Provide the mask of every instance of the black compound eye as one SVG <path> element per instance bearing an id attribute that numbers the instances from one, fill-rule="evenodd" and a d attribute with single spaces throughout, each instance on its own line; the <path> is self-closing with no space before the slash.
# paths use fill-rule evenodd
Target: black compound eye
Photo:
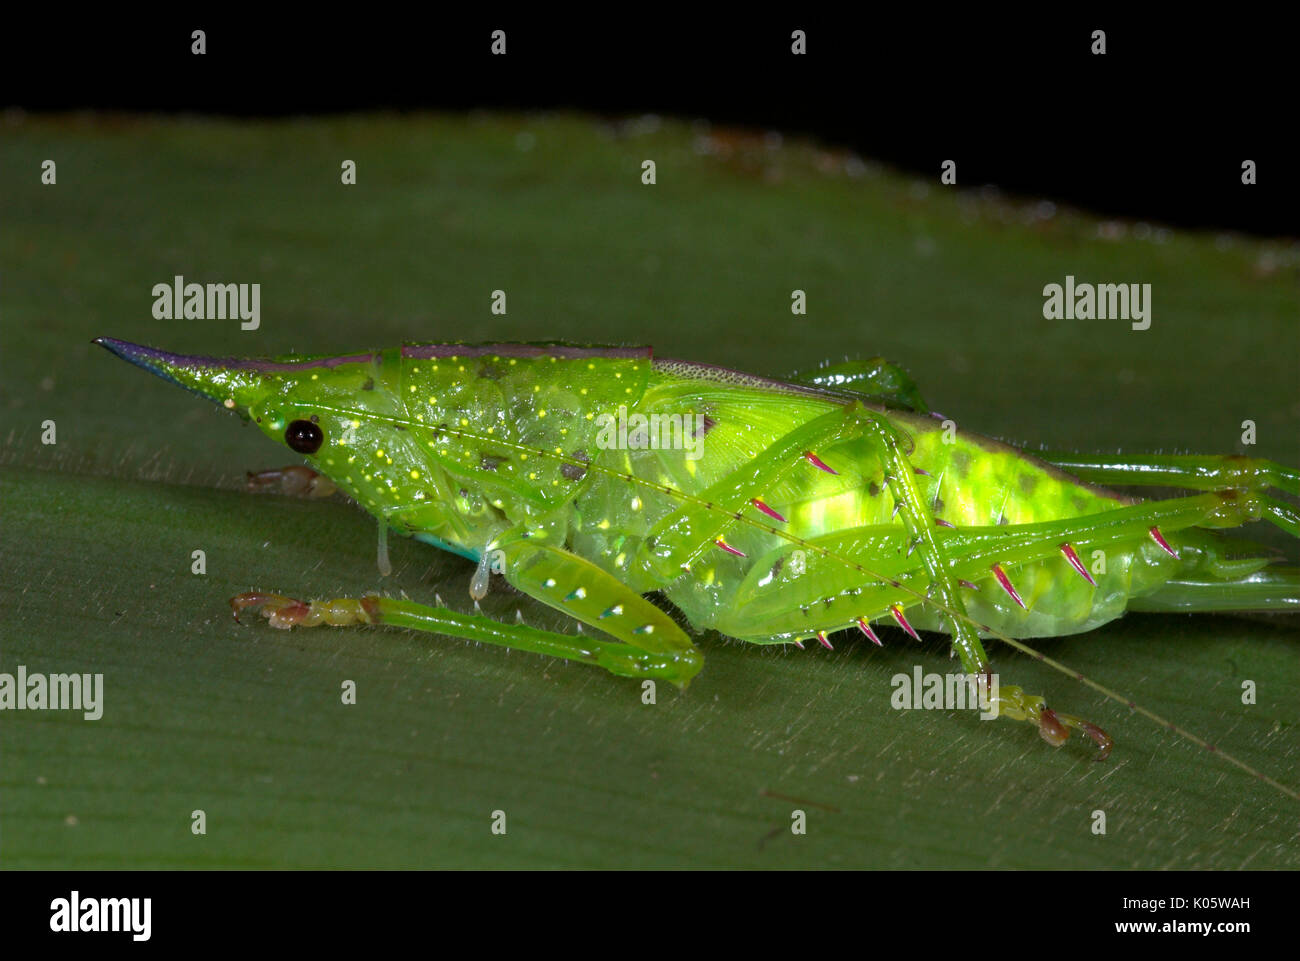
<path id="1" fill-rule="evenodd" d="M 290 448 L 299 453 L 308 455 L 316 453 L 322 445 L 324 439 L 322 430 L 315 424 L 306 420 L 296 420 L 290 423 L 285 433 L 285 441 Z"/>

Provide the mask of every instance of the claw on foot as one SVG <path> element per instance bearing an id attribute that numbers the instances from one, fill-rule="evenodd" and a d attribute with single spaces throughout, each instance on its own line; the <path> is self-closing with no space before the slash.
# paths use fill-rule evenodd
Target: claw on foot
<path id="1" fill-rule="evenodd" d="M 1114 741 L 1101 727 L 1070 715 L 1061 714 L 1049 708 L 1042 697 L 1027 695 L 1019 687 L 1008 687 L 1001 690 L 997 699 L 998 712 L 1000 716 L 1035 723 L 1042 738 L 1054 747 L 1059 747 L 1068 741 L 1070 730 L 1078 730 L 1093 740 L 1101 748 L 1094 760 L 1103 761 L 1109 756 Z"/>
<path id="2" fill-rule="evenodd" d="M 284 596 L 259 592 L 248 592 L 231 598 L 230 602 L 236 622 L 245 610 L 259 611 L 275 629 L 289 629 L 295 626 L 312 627 L 322 624 L 333 626 L 346 626 L 356 624 L 373 624 L 379 622 L 378 597 L 368 596 L 360 599 L 338 598 L 332 600 L 307 602 Z"/>

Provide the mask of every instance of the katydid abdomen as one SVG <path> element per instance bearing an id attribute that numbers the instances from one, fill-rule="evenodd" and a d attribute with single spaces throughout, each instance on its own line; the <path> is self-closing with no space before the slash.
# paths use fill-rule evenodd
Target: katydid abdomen
<path id="1" fill-rule="evenodd" d="M 654 489 L 664 485 L 696 497 L 779 441 L 792 425 L 810 422 L 844 404 L 842 396 L 819 396 L 794 385 L 758 383 L 731 387 L 725 400 L 713 396 L 713 369 L 670 362 L 652 374 L 643 399 L 628 408 L 628 423 L 643 425 L 640 446 L 676 435 L 676 423 L 700 425 L 700 444 L 712 446 L 707 457 L 684 459 L 680 450 L 601 450 L 600 463 L 621 474 L 629 472 L 644 483 L 631 488 L 625 478 L 601 476 L 588 494 L 575 500 L 573 549 L 645 590 L 663 589 L 696 628 L 710 628 L 756 643 L 790 642 L 857 625 L 859 618 L 880 619 L 868 592 L 880 582 L 810 554 L 777 533 L 750 526 L 733 527 L 725 536 L 726 549 L 706 551 L 689 570 L 654 571 L 638 561 L 647 534 L 678 507 L 677 500 Z M 873 406 L 915 444 L 908 455 L 924 500 L 939 520 L 954 526 L 939 531 L 940 540 L 951 540 L 955 530 L 1029 525 L 1094 514 L 1140 501 L 1080 481 L 1009 446 L 922 415 Z M 1074 562 L 1055 545 L 1050 558 L 1002 567 L 1015 593 L 1005 591 L 989 565 L 968 579 L 967 611 L 994 631 L 1022 638 L 1068 634 L 1090 629 L 1124 614 L 1129 598 L 1152 592 L 1181 569 L 1181 563 L 1145 532 L 1127 541 L 1111 542 L 1080 571 L 1083 560 L 1074 546 Z M 819 449 L 816 460 L 834 469 L 794 470 L 760 494 L 763 505 L 781 520 L 780 532 L 811 541 L 854 530 L 872 531 L 862 550 L 865 567 L 895 576 L 918 565 L 908 552 L 909 539 L 885 477 L 887 465 L 877 449 L 860 438 L 846 438 Z M 903 605 L 906 619 L 916 628 L 941 629 L 941 618 L 921 604 Z"/>

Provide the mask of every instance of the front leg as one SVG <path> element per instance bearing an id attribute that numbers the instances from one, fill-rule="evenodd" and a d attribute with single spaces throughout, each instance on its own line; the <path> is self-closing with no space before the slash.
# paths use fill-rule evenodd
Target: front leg
<path id="1" fill-rule="evenodd" d="M 247 473 L 246 490 L 253 493 L 268 492 L 291 496 L 310 498 L 326 498 L 337 492 L 337 488 L 329 478 L 311 468 L 304 465 L 292 465 L 287 467 Z"/>
<path id="2" fill-rule="evenodd" d="M 519 539 L 489 546 L 501 552 L 505 579 L 524 593 L 613 637 L 615 641 L 545 631 L 522 624 L 503 624 L 481 615 L 468 615 L 415 602 L 373 596 L 306 602 L 278 595 L 250 592 L 231 599 L 236 618 L 245 610 L 260 610 L 274 628 L 319 626 L 384 625 L 447 635 L 592 664 L 620 676 L 661 678 L 684 688 L 702 667 L 702 656 L 676 622 L 663 611 L 595 565 L 561 548 L 532 543 L 518 535 Z"/>
<path id="3" fill-rule="evenodd" d="M 521 623 L 504 624 L 482 615 L 463 614 L 446 608 L 373 595 L 306 602 L 284 596 L 251 591 L 230 599 L 236 618 L 245 611 L 260 611 L 273 627 L 284 629 L 296 627 L 371 625 L 395 627 L 454 637 L 598 666 L 619 676 L 666 679 L 683 687 L 693 672 L 684 666 L 682 658 L 595 638 L 550 632 Z"/>

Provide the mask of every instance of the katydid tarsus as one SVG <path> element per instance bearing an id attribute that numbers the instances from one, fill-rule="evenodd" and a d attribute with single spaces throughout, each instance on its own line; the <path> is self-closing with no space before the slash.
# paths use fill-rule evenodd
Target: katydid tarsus
<path id="1" fill-rule="evenodd" d="M 1276 493 L 1300 496 L 1300 473 L 1267 461 L 1234 456 L 1035 456 L 961 428 L 931 412 L 906 372 L 880 359 L 842 363 L 779 382 L 707 365 L 654 359 L 649 348 L 589 348 L 554 344 L 416 345 L 337 356 L 245 360 L 179 355 L 102 337 L 106 349 L 254 421 L 267 436 L 307 458 L 308 464 L 250 475 L 250 485 L 310 495 L 341 489 L 388 528 L 476 561 L 471 594 L 482 597 L 494 572 L 525 594 L 600 632 L 567 634 L 379 595 L 309 601 L 254 591 L 231 599 L 235 613 L 258 609 L 274 627 L 380 624 L 442 634 L 600 666 L 619 676 L 665 679 L 683 687 L 702 667 L 702 656 L 675 619 L 643 595 L 660 591 L 692 625 L 756 644 L 830 642 L 831 633 L 852 628 L 879 644 L 875 623 L 946 633 L 967 675 L 992 677 L 982 639 L 997 638 L 1212 751 L 1215 747 L 1024 644 L 1024 639 L 1084 632 L 1131 611 L 1300 611 L 1300 570 L 1238 547 L 1218 530 L 1262 519 L 1300 537 L 1300 511 Z M 1111 751 L 1106 732 L 1010 685 L 995 693 L 999 716 L 1032 722 L 1057 747 L 1076 729 Z M 1197 493 L 1151 501 L 1125 496 L 1100 484 L 1176 486 Z M 1219 756 L 1298 800 L 1300 794 L 1221 750 Z"/>

